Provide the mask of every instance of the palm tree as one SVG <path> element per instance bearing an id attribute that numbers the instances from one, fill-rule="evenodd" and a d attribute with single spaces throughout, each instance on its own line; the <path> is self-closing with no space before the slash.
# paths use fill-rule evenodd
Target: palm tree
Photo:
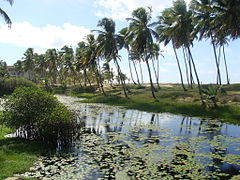
<path id="1" fill-rule="evenodd" d="M 122 78 L 122 74 L 121 69 L 119 65 L 118 60 L 120 58 L 118 54 L 119 49 L 122 48 L 122 37 L 119 35 L 115 34 L 115 23 L 112 19 L 106 18 L 104 18 L 98 22 L 97 26 L 101 27 L 104 30 L 92 30 L 98 33 L 97 41 L 98 43 L 98 51 L 102 57 L 106 59 L 107 62 L 113 60 L 117 70 L 121 83 L 122 87 L 125 97 L 128 97 L 127 92 L 127 88 L 124 79 Z"/>
<path id="2" fill-rule="evenodd" d="M 44 61 L 46 62 L 48 77 L 49 75 L 50 79 L 52 79 L 51 83 L 54 84 L 58 83 L 57 82 L 57 78 L 59 74 L 59 67 L 60 63 L 57 51 L 56 49 L 49 49 L 45 52 L 44 57 Z M 59 78 L 62 80 L 62 79 L 61 75 Z"/>
<path id="3" fill-rule="evenodd" d="M 229 76 L 227 63 L 225 49 L 225 45 L 229 45 L 228 44 L 229 39 L 226 36 L 222 35 L 217 35 L 218 38 L 216 38 L 216 45 L 218 45 L 219 50 L 218 65 L 220 65 L 221 53 L 223 54 L 224 63 L 225 67 L 226 76 L 227 84 L 230 84 L 230 80 Z"/>
<path id="4" fill-rule="evenodd" d="M 196 68 L 191 51 L 190 47 L 191 47 L 195 38 L 195 33 L 193 33 L 194 26 L 192 20 L 192 11 L 188 10 L 187 7 L 186 2 L 183 0 L 177 0 L 173 2 L 173 6 L 163 11 L 162 15 L 159 19 L 160 24 L 158 27 L 158 32 L 160 36 L 160 41 L 164 41 L 166 45 L 167 44 L 171 41 L 172 41 L 173 47 L 175 50 L 181 47 L 184 47 L 186 53 L 189 60 L 189 67 L 191 67 L 192 65 L 195 74 L 198 86 L 198 89 L 201 99 L 203 105 L 205 104 L 203 100 L 202 92 L 200 82 Z M 176 57 L 176 58 L 179 63 L 177 55 Z M 180 73 L 181 75 L 181 70 Z"/>
<path id="5" fill-rule="evenodd" d="M 128 29 L 126 26 L 125 28 L 121 29 L 119 33 L 120 33 L 120 34 L 123 38 L 122 37 L 123 42 L 122 40 L 122 46 L 127 50 L 128 54 L 128 62 L 131 78 L 132 80 L 135 85 L 137 84 L 134 79 L 133 76 L 131 62 L 130 53 L 130 49 L 129 45 L 126 40 L 126 37 Z M 138 81 L 139 86 L 140 84 L 139 79 L 137 79 Z"/>
<path id="6" fill-rule="evenodd" d="M 46 76 L 47 63 L 45 61 L 44 55 L 42 54 L 38 55 L 40 54 L 34 53 L 35 69 L 36 76 L 38 77 L 38 80 L 41 79 L 45 78 Z"/>
<path id="7" fill-rule="evenodd" d="M 0 8 L 0 14 L 8 25 L 9 25 L 10 28 L 12 23 L 12 22 L 10 18 L 4 10 Z M 14 0 L 4 0 L 7 1 L 11 6 L 13 4 Z"/>
<path id="8" fill-rule="evenodd" d="M 240 37 L 240 0 L 212 0 L 211 3 L 211 4 L 216 11 L 214 15 L 214 18 L 213 23 L 215 26 L 214 31 L 222 33 L 224 32 L 225 34 L 234 40 Z"/>
<path id="9" fill-rule="evenodd" d="M 19 60 L 15 63 L 14 64 L 14 69 L 16 70 L 18 78 L 19 76 L 20 78 L 20 72 L 21 74 L 24 70 L 23 69 L 23 64 L 21 60 Z"/>
<path id="10" fill-rule="evenodd" d="M 28 48 L 24 54 L 23 61 L 23 65 L 24 69 L 28 74 L 28 78 L 29 80 L 33 80 L 34 76 L 34 73 L 33 75 L 35 66 L 34 63 L 35 63 L 34 60 L 34 52 L 33 48 Z"/>
<path id="11" fill-rule="evenodd" d="M 62 47 L 60 52 L 59 53 L 62 65 L 63 65 L 61 71 L 63 72 L 61 72 L 65 77 L 65 81 L 68 77 L 70 81 L 72 77 L 73 79 L 73 83 L 75 83 L 75 69 L 73 65 L 74 63 L 74 52 L 72 47 L 69 47 L 65 45 L 65 46 Z"/>
<path id="12" fill-rule="evenodd" d="M 165 9 L 162 13 L 162 15 L 158 17 L 158 22 L 157 31 L 159 34 L 159 40 L 160 42 L 164 42 L 164 45 L 166 45 L 170 42 L 172 42 L 172 44 L 179 71 L 183 90 L 186 91 L 186 89 L 184 85 L 182 72 L 179 60 L 176 49 L 180 48 L 184 43 L 184 39 L 189 39 L 189 35 L 192 28 L 191 26 L 191 22 L 189 20 L 189 14 L 187 11 L 186 6 L 183 2 L 179 2 L 175 1 L 173 7 L 171 8 Z M 189 46 L 186 42 L 185 45 Z M 188 67 L 191 68 L 191 66 Z"/>
<path id="13" fill-rule="evenodd" d="M 221 86 L 221 77 L 219 65 L 218 61 L 216 43 L 216 39 L 219 37 L 216 37 L 215 32 L 216 27 L 216 23 L 214 23 L 214 20 L 216 17 L 217 8 L 213 6 L 213 4 L 212 0 L 192 0 L 191 3 L 190 7 L 193 13 L 193 17 L 195 26 L 195 33 L 199 33 L 199 40 L 201 40 L 204 38 L 210 38 L 212 43 L 215 60 L 217 71 L 217 84 L 220 84 Z"/>
<path id="14" fill-rule="evenodd" d="M 105 96 L 106 96 L 103 86 L 102 79 L 102 77 L 100 73 L 99 56 L 97 50 L 97 42 L 93 34 L 88 34 L 86 38 L 87 42 L 86 40 L 85 46 L 83 50 L 83 64 L 88 67 L 94 72 L 98 87 L 101 93 Z"/>
<path id="15" fill-rule="evenodd" d="M 142 61 L 145 61 L 147 65 L 152 94 L 153 97 L 157 102 L 158 100 L 155 95 L 155 88 L 153 84 L 151 72 L 149 64 L 149 60 L 151 59 L 153 51 L 154 40 L 154 36 L 158 38 L 158 34 L 150 27 L 154 24 L 150 24 L 151 16 L 151 11 L 150 7 L 148 12 L 145 8 L 138 8 L 132 12 L 132 18 L 127 18 L 127 20 L 131 22 L 128 29 L 128 33 L 126 38 L 127 40 L 134 52 L 137 52 Z"/>
<path id="16" fill-rule="evenodd" d="M 79 73 L 82 69 L 83 73 L 84 85 L 86 88 L 88 79 L 87 74 L 87 70 L 86 65 L 85 67 L 83 60 L 84 60 L 83 56 L 84 58 L 85 43 L 86 42 L 83 41 L 79 42 L 77 47 L 76 50 L 75 55 L 76 65 L 76 69 Z"/>

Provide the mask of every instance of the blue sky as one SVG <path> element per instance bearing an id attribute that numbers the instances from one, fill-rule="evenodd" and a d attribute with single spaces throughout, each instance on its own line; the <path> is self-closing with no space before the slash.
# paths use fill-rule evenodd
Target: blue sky
<path id="1" fill-rule="evenodd" d="M 18 60 L 22 58 L 25 51 L 28 47 L 33 47 L 35 52 L 42 53 L 49 48 L 55 48 L 60 49 L 62 46 L 67 45 L 74 47 L 93 29 L 99 29 L 95 26 L 99 20 L 104 17 L 110 17 L 114 19 L 118 30 L 128 25 L 125 18 L 130 16 L 132 10 L 142 6 L 145 7 L 151 6 L 153 9 L 153 17 L 155 17 L 165 8 L 171 6 L 171 0 L 15 0 L 12 7 L 5 1 L 0 1 L 0 7 L 8 13 L 13 22 L 12 28 L 8 29 L 1 17 L 0 20 L 0 59 L 6 61 L 10 66 Z M 212 83 L 216 82 L 216 68 L 214 62 L 212 48 L 208 40 L 203 42 L 195 42 L 192 50 L 201 81 L 204 83 Z M 180 82 L 178 70 L 175 58 L 171 47 L 162 47 L 164 58 L 160 57 L 160 82 L 164 83 L 171 82 Z M 240 72 L 239 73 L 240 61 L 240 54 L 239 50 L 240 45 L 240 41 L 238 40 L 230 43 L 226 49 L 231 81 L 236 83 L 239 82 Z M 120 52 L 122 56 L 121 65 L 124 72 L 128 74 L 127 58 L 125 50 Z M 148 79 L 145 65 L 143 64 L 145 79 L 146 83 Z M 223 65 L 222 68 L 222 78 L 225 83 L 225 73 Z M 181 49 L 178 54 L 181 56 Z"/>

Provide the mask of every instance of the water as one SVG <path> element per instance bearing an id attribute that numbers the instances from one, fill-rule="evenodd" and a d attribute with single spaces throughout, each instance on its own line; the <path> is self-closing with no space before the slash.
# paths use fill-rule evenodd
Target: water
<path id="1" fill-rule="evenodd" d="M 105 179 L 189 179 L 230 179 L 231 176 L 240 174 L 240 127 L 215 120 L 187 117 L 165 113 L 158 114 L 145 112 L 98 104 L 87 104 L 79 103 L 77 98 L 62 96 L 56 96 L 59 100 L 68 106 L 71 110 L 75 111 L 78 117 L 78 122 L 83 127 L 77 135 L 73 145 L 64 153 L 60 153 L 53 157 L 42 157 L 29 172 L 25 173 L 24 176 L 37 177 L 45 179 L 82 179 L 91 180 L 100 178 Z"/>

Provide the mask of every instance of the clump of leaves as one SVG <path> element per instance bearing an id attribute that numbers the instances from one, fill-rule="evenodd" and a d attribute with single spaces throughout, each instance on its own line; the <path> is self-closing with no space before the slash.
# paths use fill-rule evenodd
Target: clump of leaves
<path id="1" fill-rule="evenodd" d="M 4 95 L 8 95 L 12 93 L 16 88 L 21 87 L 37 87 L 37 85 L 31 81 L 28 80 L 23 78 L 7 78 L 3 77 L 5 78 L 0 78 L 0 97 L 2 97 Z"/>
<path id="2" fill-rule="evenodd" d="M 222 92 L 222 87 L 218 85 L 215 85 L 212 84 L 203 86 L 202 87 L 203 98 L 204 98 L 206 103 L 209 108 L 215 108 L 219 107 L 217 105 L 217 101 L 218 97 Z"/>
<path id="3" fill-rule="evenodd" d="M 57 101 L 55 97 L 50 94 L 39 89 L 32 88 L 28 87 L 22 87 L 15 90 L 13 94 L 5 97 L 5 102 L 3 106 L 4 110 L 3 114 L 1 118 L 1 122 L 7 126 L 14 129 L 23 131 L 26 138 L 43 140 L 49 142 L 55 141 L 60 139 L 63 140 L 68 137 L 73 125 L 74 121 L 73 115 L 64 105 Z M 22 136 L 20 132 L 19 136 Z"/>

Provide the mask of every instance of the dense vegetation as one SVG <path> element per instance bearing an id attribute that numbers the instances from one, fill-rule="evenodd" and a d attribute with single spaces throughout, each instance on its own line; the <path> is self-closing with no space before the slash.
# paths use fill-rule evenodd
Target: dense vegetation
<path id="1" fill-rule="evenodd" d="M 71 47 L 65 46 L 59 50 L 53 49 L 49 49 L 43 54 L 34 53 L 34 49 L 30 48 L 26 50 L 22 61 L 17 61 L 14 65 L 17 73 L 28 72 L 29 79 L 47 86 L 51 85 L 60 84 L 67 87 L 67 84 L 78 84 L 81 86 L 91 86 L 96 85 L 102 94 L 106 96 L 104 83 L 111 84 L 117 80 L 121 85 L 124 94 L 127 98 L 130 94 L 126 82 L 126 77 L 123 73 L 119 64 L 120 58 L 119 51 L 125 48 L 128 52 L 128 62 L 132 83 L 141 85 L 143 83 L 142 62 L 146 63 L 150 83 L 151 93 L 154 99 L 158 101 L 156 93 L 160 87 L 159 82 L 159 58 L 162 53 L 159 48 L 159 44 L 163 43 L 164 45 L 171 44 L 174 50 L 179 71 L 179 76 L 184 91 L 192 89 L 193 84 L 197 84 L 199 94 L 201 99 L 201 103 L 205 105 L 203 88 L 200 83 L 201 79 L 198 75 L 198 71 L 202 71 L 195 66 L 194 55 L 191 50 L 196 40 L 202 40 L 209 39 L 213 48 L 214 60 L 217 69 L 216 80 L 216 84 L 223 85 L 222 78 L 225 73 L 228 85 L 230 82 L 230 78 L 228 73 L 227 60 L 225 52 L 225 46 L 232 40 L 238 39 L 240 35 L 239 29 L 240 15 L 240 4 L 239 0 L 192 0 L 188 7 L 184 0 L 176 0 L 171 7 L 166 9 L 157 17 L 157 21 L 153 22 L 151 8 L 138 8 L 132 12 L 132 16 L 126 19 L 130 25 L 116 33 L 116 24 L 112 19 L 106 18 L 101 19 L 97 24 L 98 30 L 93 30 L 94 34 L 89 34 L 84 41 L 80 42 L 75 50 Z M 225 72 L 220 72 L 219 65 L 224 62 Z M 179 54 L 180 50 L 182 50 L 182 59 Z M 113 71 L 113 64 L 117 71 Z M 184 63 L 184 67 L 180 66 Z M 139 71 L 137 68 L 139 64 Z"/>
<path id="2" fill-rule="evenodd" d="M 17 130 L 18 134 L 16 135 L 22 137 L 29 139 L 41 140 L 42 141 L 53 144 L 66 143 L 71 142 L 71 133 L 73 129 L 74 121 L 73 115 L 64 105 L 57 101 L 57 99 L 51 95 L 39 89 L 27 87 L 21 87 L 23 88 L 18 88 L 10 95 L 4 98 L 5 102 L 3 106 L 4 110 L 1 119 L 1 123 L 5 125 L 10 128 Z"/>
<path id="3" fill-rule="evenodd" d="M 0 97 L 2 97 L 4 95 L 8 95 L 12 93 L 13 93 L 14 90 L 19 87 L 37 87 L 37 85 L 31 81 L 23 78 L 4 78 L 6 77 L 2 78 L 0 76 Z"/>

